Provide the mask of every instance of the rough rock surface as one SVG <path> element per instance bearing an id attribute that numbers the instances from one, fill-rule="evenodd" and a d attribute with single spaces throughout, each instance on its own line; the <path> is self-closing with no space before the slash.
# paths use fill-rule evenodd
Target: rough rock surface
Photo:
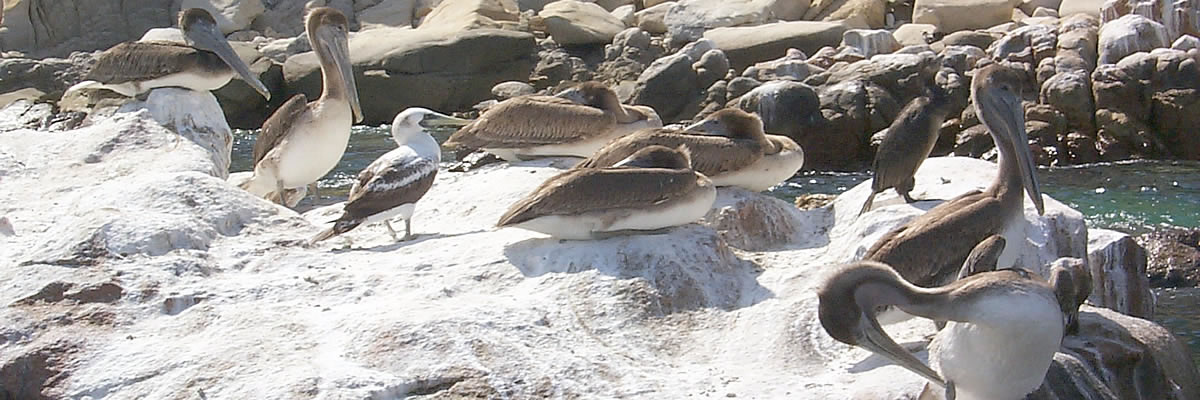
<path id="1" fill-rule="evenodd" d="M 625 29 L 624 23 L 597 4 L 571 0 L 560 0 L 548 4 L 538 15 L 543 19 L 547 31 L 556 42 L 563 45 L 580 45 L 610 43 L 616 34 Z"/>
<path id="2" fill-rule="evenodd" d="M 726 27 L 708 30 L 704 34 L 704 38 L 708 39 L 727 54 L 734 68 L 739 70 L 758 62 L 776 59 L 790 48 L 796 48 L 808 54 L 815 54 L 821 47 L 834 46 L 841 42 L 843 33 L 851 27 L 841 22 L 825 22 L 797 21 L 771 23 L 750 27 Z"/>
<path id="3" fill-rule="evenodd" d="M 420 22 L 418 26 L 421 30 L 430 30 L 440 32 L 444 35 L 452 35 L 452 32 L 458 32 L 473 29 L 490 28 L 497 29 L 515 27 L 518 23 L 520 11 L 516 2 L 512 0 L 445 0 L 437 3 Z"/>
<path id="4" fill-rule="evenodd" d="M 1144 247 L 1149 255 L 1147 269 L 1151 285 L 1157 288 L 1192 287 L 1200 283 L 1200 230 L 1172 229 L 1164 229 L 1137 236 L 1137 242 Z"/>
<path id="5" fill-rule="evenodd" d="M 913 17 L 912 22 L 938 26 L 942 32 L 952 32 L 964 30 L 989 28 L 1011 20 L 1014 8 L 1021 1 L 1007 0 L 915 0 L 913 7 Z"/>
<path id="6" fill-rule="evenodd" d="M 208 10 L 214 17 L 221 32 L 227 34 L 237 31 L 247 29 L 255 19 L 264 12 L 265 8 L 261 0 L 182 0 L 178 9 L 201 8 Z"/>
<path id="7" fill-rule="evenodd" d="M 28 52 L 35 57 L 57 56 L 64 57 L 74 51 L 88 51 L 107 48 L 119 42 L 138 39 L 147 29 L 174 25 L 175 17 L 169 5 L 160 0 L 65 0 L 61 1 L 7 0 L 5 4 L 4 29 L 0 29 L 0 49 Z"/>
<path id="8" fill-rule="evenodd" d="M 1153 318 L 1155 306 L 1154 296 L 1150 291 L 1150 283 L 1146 274 L 1147 254 L 1146 250 L 1127 234 L 1103 229 L 1089 229 L 1088 234 L 1088 254 L 1087 259 L 1093 279 L 1093 292 L 1090 303 L 1117 311 L 1124 314 L 1146 319 Z"/>
<path id="9" fill-rule="evenodd" d="M 380 28 L 359 33 L 350 40 L 350 51 L 366 124 L 390 123 L 396 113 L 410 106 L 420 106 L 443 111 L 462 110 L 491 97 L 490 90 L 495 84 L 506 81 L 527 79 L 536 60 L 532 59 L 534 40 L 531 34 L 504 30 L 482 29 L 453 33 L 391 28 Z M 315 54 L 310 52 L 288 58 L 282 70 L 289 92 L 304 92 L 310 100 L 318 97 L 321 89 L 320 71 Z"/>

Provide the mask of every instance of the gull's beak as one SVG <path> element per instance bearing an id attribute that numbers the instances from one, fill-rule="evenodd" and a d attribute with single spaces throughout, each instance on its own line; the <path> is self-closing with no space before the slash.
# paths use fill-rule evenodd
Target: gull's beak
<path id="1" fill-rule="evenodd" d="M 247 83 L 268 100 L 270 99 L 270 93 L 267 88 L 236 53 L 226 39 L 220 32 L 215 24 L 203 23 L 198 23 L 191 26 L 184 34 L 194 47 L 213 52 L 230 66 Z"/>
<path id="2" fill-rule="evenodd" d="M 354 122 L 362 122 L 363 116 L 355 81 L 353 67 L 349 53 L 347 35 L 343 32 L 330 26 L 323 26 L 318 31 L 316 44 L 322 47 L 332 58 L 344 86 L 348 100 L 354 116 Z"/>
<path id="3" fill-rule="evenodd" d="M 944 387 L 947 385 L 940 375 L 893 341 L 883 330 L 874 317 L 865 313 L 860 316 L 859 330 L 860 334 L 858 345 L 878 354 L 888 358 L 900 366 L 920 375 L 930 381 Z"/>
<path id="4" fill-rule="evenodd" d="M 419 124 L 422 128 L 431 129 L 446 127 L 458 127 L 466 125 L 473 121 L 470 120 L 458 118 L 438 113 L 426 113 Z"/>
<path id="5" fill-rule="evenodd" d="M 983 89 L 976 97 L 980 104 L 979 117 L 997 140 L 997 146 L 1009 146 L 1020 171 L 1020 178 L 1025 189 L 1040 215 L 1044 215 L 1044 205 L 1035 172 L 1036 168 L 1032 154 L 1029 149 L 1020 98 L 1009 92 L 995 87 Z"/>

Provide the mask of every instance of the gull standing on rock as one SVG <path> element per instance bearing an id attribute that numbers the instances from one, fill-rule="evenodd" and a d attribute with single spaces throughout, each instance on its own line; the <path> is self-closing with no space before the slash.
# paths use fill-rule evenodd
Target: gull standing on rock
<path id="1" fill-rule="evenodd" d="M 663 128 L 645 129 L 615 140 L 578 164 L 575 168 L 594 168 L 611 166 L 628 157 L 638 150 L 651 145 L 674 147 L 685 145 L 690 150 L 692 167 L 709 178 L 715 186 L 738 186 L 753 191 L 763 191 L 791 177 L 803 166 L 803 151 L 789 137 L 765 134 L 762 121 L 757 115 L 735 108 L 728 108 L 716 112 L 681 131 Z"/>
<path id="2" fill-rule="evenodd" d="M 947 399 L 970 400 L 1021 400 L 1041 385 L 1064 335 L 1064 316 L 1052 286 L 1021 270 L 1005 270 L 979 273 L 945 286 L 931 289 L 917 287 L 907 282 L 889 266 L 871 261 L 863 261 L 838 267 L 818 290 L 818 313 L 821 324 L 828 334 L 838 341 L 861 347 L 888 358 L 905 368 L 944 388 Z M 936 320 L 949 321 L 945 328 L 938 332 L 928 347 L 931 369 L 891 339 L 876 320 L 875 309 L 884 306 L 896 306 L 908 313 Z"/>
<path id="3" fill-rule="evenodd" d="M 267 88 L 238 56 L 218 29 L 216 21 L 206 10 L 195 8 L 181 11 L 178 22 L 187 44 L 168 41 L 124 42 L 104 51 L 97 57 L 96 62 L 83 81 L 68 89 L 67 93 L 91 89 L 107 89 L 128 97 L 134 97 L 151 89 L 161 87 L 181 87 L 196 91 L 209 91 L 218 89 L 228 83 L 236 73 L 257 91 L 269 100 L 270 94 Z"/>
<path id="4" fill-rule="evenodd" d="M 608 237 L 627 233 L 650 232 L 697 221 L 707 213 L 715 200 L 716 189 L 709 179 L 691 169 L 689 154 L 685 147 L 675 149 L 653 145 L 640 150 L 625 160 L 610 168 L 574 168 L 547 180 L 532 193 L 512 206 L 499 220 L 497 227 L 516 227 L 547 234 L 557 238 L 582 240 Z"/>
<path id="5" fill-rule="evenodd" d="M 314 243 L 345 233 L 364 223 L 369 224 L 383 221 L 394 240 L 408 240 L 412 238 L 411 221 L 416 202 L 428 192 L 434 181 L 441 158 L 440 147 L 426 129 L 443 126 L 460 126 L 470 122 L 422 108 L 408 108 L 396 116 L 391 128 L 393 138 L 399 146 L 378 158 L 362 171 L 351 189 L 342 215 L 334 222 L 334 226 L 320 233 L 310 241 Z M 405 236 L 398 239 L 390 223 L 391 219 L 398 216 L 405 221 Z"/>
<path id="6" fill-rule="evenodd" d="M 323 94 L 316 100 L 308 103 L 305 94 L 296 94 L 280 107 L 264 124 L 253 150 L 254 177 L 240 186 L 255 195 L 281 204 L 284 190 L 305 186 L 318 180 L 338 164 L 348 144 L 352 124 L 363 119 L 347 44 L 348 21 L 342 13 L 332 8 L 321 7 L 311 10 L 306 19 L 306 33 L 320 64 L 323 81 Z"/>
<path id="7" fill-rule="evenodd" d="M 528 95 L 516 97 L 499 103 L 484 111 L 477 120 L 455 132 L 443 145 L 457 151 L 482 149 L 510 162 L 535 157 L 564 156 L 588 157 L 609 142 L 639 129 L 662 127 L 661 120 L 653 110 L 647 107 L 622 105 L 613 90 L 598 82 L 588 81 L 555 96 Z"/>
<path id="8" fill-rule="evenodd" d="M 918 97 L 908 103 L 889 127 L 876 153 L 873 164 L 872 192 L 868 197 L 861 210 L 860 215 L 870 210 L 875 195 L 889 188 L 893 188 L 909 203 L 916 201 L 909 194 L 915 186 L 915 175 L 920 166 L 929 155 L 937 141 L 942 124 L 950 110 L 951 103 L 948 94 L 936 82 L 931 84 L 929 96 Z"/>
<path id="9" fill-rule="evenodd" d="M 1038 214 L 1044 214 L 1044 206 L 1035 173 L 1036 169 L 1027 140 L 1019 91 L 1021 76 L 1015 71 L 998 64 L 992 64 L 976 71 L 971 96 L 980 119 L 992 135 L 999 153 L 998 172 L 992 184 L 983 191 L 974 190 L 938 205 L 924 214 L 887 233 L 868 250 L 864 259 L 882 262 L 891 266 L 907 281 L 922 287 L 934 287 L 944 285 L 955 279 L 969 253 L 981 242 L 993 235 L 1003 235 L 1007 243 L 997 262 L 1000 268 L 1011 266 L 1016 256 L 1016 246 L 1027 241 L 1024 232 L 1025 221 L 1022 188 L 1032 201 Z"/>

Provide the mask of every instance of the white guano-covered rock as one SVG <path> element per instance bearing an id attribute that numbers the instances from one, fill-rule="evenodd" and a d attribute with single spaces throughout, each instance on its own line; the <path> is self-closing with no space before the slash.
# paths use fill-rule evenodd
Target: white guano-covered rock
<path id="1" fill-rule="evenodd" d="M 875 30 L 851 29 L 843 33 L 843 37 L 840 47 L 844 49 L 849 48 L 861 57 L 868 58 L 878 54 L 888 54 L 900 49 L 900 45 L 890 32 L 886 30 Z"/>
<path id="2" fill-rule="evenodd" d="M 678 2 L 668 10 L 664 20 L 668 34 L 674 43 L 687 43 L 703 37 L 706 31 L 715 28 L 738 26 L 750 26 L 762 24 L 768 21 L 771 17 L 770 12 L 764 4 L 748 0 L 683 0 Z"/>
<path id="3" fill-rule="evenodd" d="M 1167 32 L 1161 24 L 1137 14 L 1130 14 L 1108 22 L 1102 25 L 1099 32 L 1099 64 L 1115 64 L 1127 55 L 1139 52 L 1148 52 L 1156 48 L 1169 47 Z"/>
<path id="4" fill-rule="evenodd" d="M 962 30 L 981 29 L 989 28 L 1012 20 L 1012 14 L 1015 7 L 1020 4 L 1020 0 L 915 0 L 913 8 L 913 23 L 937 25 L 942 32 L 954 32 Z"/>
<path id="5" fill-rule="evenodd" d="M 194 8 L 203 8 L 210 12 L 216 20 L 219 28 L 225 35 L 237 31 L 247 29 L 254 20 L 266 10 L 261 0 L 183 0 L 180 5 L 181 9 Z"/>
<path id="6" fill-rule="evenodd" d="M 176 88 L 161 88 L 150 91 L 145 101 L 135 101 L 124 104 L 118 109 L 117 113 L 129 113 L 144 110 L 148 111 L 150 117 L 166 128 L 191 141 L 208 152 L 213 166 L 207 173 L 221 179 L 228 178 L 228 170 L 231 160 L 233 136 L 216 99 L 210 92 L 199 92 Z"/>
<path id="7" fill-rule="evenodd" d="M 1088 234 L 1088 253 L 1087 260 L 1092 276 L 1093 291 L 1088 301 L 1097 306 L 1108 308 L 1124 314 L 1142 318 L 1150 318 L 1154 316 L 1155 298 L 1150 289 L 1146 271 L 1147 261 L 1146 250 L 1127 234 L 1115 231 L 1102 229 L 1089 229 Z"/>
<path id="8" fill-rule="evenodd" d="M 582 45 L 589 44 L 610 43 L 615 35 L 625 29 L 625 23 L 602 7 L 594 3 L 587 3 L 575 0 L 559 0 L 545 6 L 539 14 L 543 19 L 547 31 L 556 42 L 562 45 Z"/>

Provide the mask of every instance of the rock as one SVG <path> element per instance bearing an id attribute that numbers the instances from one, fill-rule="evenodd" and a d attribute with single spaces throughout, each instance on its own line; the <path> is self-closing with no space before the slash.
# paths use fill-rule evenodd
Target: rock
<path id="1" fill-rule="evenodd" d="M 54 99 L 60 98 L 67 88 L 82 80 L 87 71 L 94 62 L 93 56 L 89 53 L 75 52 L 68 59 L 52 58 L 47 58 L 39 60 L 23 58 L 9 57 L 0 58 L 0 94 L 12 93 L 27 89 L 34 89 L 38 93 L 37 98 Z"/>
<path id="2" fill-rule="evenodd" d="M 214 114 L 213 110 L 219 110 L 220 106 L 212 94 L 175 88 L 160 88 L 151 90 L 145 101 L 132 101 L 121 106 L 116 113 L 136 113 L 145 109 L 153 120 L 182 137 L 191 141 L 210 154 L 213 167 L 209 172 L 212 176 L 223 179 L 227 178 L 231 158 L 233 135 L 221 112 Z"/>
<path id="3" fill-rule="evenodd" d="M 441 0 L 418 24 L 418 29 L 442 32 L 456 32 L 475 29 L 496 28 L 500 29 L 517 27 L 520 12 L 515 0 Z"/>
<path id="4" fill-rule="evenodd" d="M 742 96 L 762 84 L 763 83 L 752 78 L 742 77 L 736 77 L 728 82 L 726 90 L 727 90 L 727 95 L 731 100 Z"/>
<path id="5" fill-rule="evenodd" d="M 892 35 L 901 46 L 920 45 L 930 44 L 930 40 L 939 32 L 937 26 L 929 24 L 922 24 L 908 23 L 900 26 L 893 31 Z"/>
<path id="6" fill-rule="evenodd" d="M 1095 131 L 1095 126 L 1093 121 L 1095 113 L 1095 106 L 1093 102 L 1090 77 L 1086 71 L 1065 72 L 1054 75 L 1043 83 L 1040 92 L 1040 102 L 1051 105 L 1066 115 L 1067 129 L 1077 131 L 1090 133 Z"/>
<path id="7" fill-rule="evenodd" d="M 766 200 L 759 194 L 739 188 L 724 188 L 718 191 L 718 196 L 711 210 L 701 223 L 715 230 L 726 243 L 735 248 L 750 251 L 765 251 L 781 248 L 791 243 L 804 240 L 803 236 L 811 233 L 807 228 L 812 225 L 821 223 L 819 217 L 801 212 L 797 207 L 784 201 L 772 198 Z"/>
<path id="8" fill-rule="evenodd" d="M 1106 309 L 1084 306 L 1079 310 L 1080 335 L 1065 337 L 1060 352 L 1072 355 L 1083 361 L 1094 374 L 1107 380 L 1108 386 L 1118 399 L 1161 399 L 1172 398 L 1187 399 L 1200 397 L 1200 391 L 1194 383 L 1198 378 L 1196 368 L 1185 346 L 1166 329 L 1150 321 L 1117 313 Z M 1140 384 L 1122 384 L 1118 382 L 1148 382 L 1144 379 L 1152 379 L 1154 383 Z"/>
<path id="9" fill-rule="evenodd" d="M 1136 240 L 1144 249 L 1148 255 L 1147 268 L 1151 286 L 1157 288 L 1193 287 L 1200 283 L 1200 230 L 1193 229 L 1166 228 L 1139 235 Z"/>
<path id="10" fill-rule="evenodd" d="M 4 29 L 0 30 L 0 50 L 25 52 L 33 58 L 64 57 L 75 51 L 88 51 L 104 49 L 121 42 L 138 39 L 147 29 L 174 25 L 176 17 L 169 4 L 158 0 L 65 0 L 45 3 L 31 0 L 15 1 L 10 0 L 5 3 Z"/>
<path id="11" fill-rule="evenodd" d="M 501 101 L 515 97 L 526 95 L 534 94 L 536 90 L 533 86 L 521 81 L 509 81 L 500 83 L 494 86 L 491 91 L 496 98 Z"/>
<path id="12" fill-rule="evenodd" d="M 1157 48 L 1170 46 L 1165 28 L 1160 24 L 1140 15 L 1131 14 L 1106 23 L 1099 30 L 1099 63 L 1104 64 L 1116 63 L 1128 55 Z"/>
<path id="13" fill-rule="evenodd" d="M 258 48 L 263 57 L 268 59 L 275 63 L 282 64 L 286 62 L 286 59 L 294 55 L 312 51 L 311 45 L 305 35 L 301 35 L 296 37 L 271 40 L 267 42 Z"/>
<path id="14" fill-rule="evenodd" d="M 688 56 L 683 50 L 673 55 L 661 58 L 655 61 L 638 77 L 634 96 L 632 102 L 639 105 L 646 105 L 655 109 L 663 121 L 675 121 L 684 116 L 680 115 L 689 104 L 700 100 L 701 91 L 706 88 L 701 86 L 696 73 L 692 67 L 694 62 L 692 57 Z"/>
<path id="15" fill-rule="evenodd" d="M 936 25 L 943 32 L 952 32 L 975 29 L 983 29 L 1011 21 L 1013 10 L 1020 0 L 915 0 L 913 8 L 913 18 L 911 22 Z"/>
<path id="16" fill-rule="evenodd" d="M 611 11 L 610 13 L 624 24 L 625 27 L 637 27 L 637 19 L 635 13 L 635 7 L 632 5 L 623 5 Z"/>
<path id="17" fill-rule="evenodd" d="M 273 110 L 265 98 L 242 79 L 236 77 L 227 85 L 213 92 L 222 108 L 226 119 L 231 127 L 239 129 L 259 129 Z M 247 63 L 272 94 L 272 100 L 279 104 L 286 100 L 284 87 L 283 70 L 282 65 L 265 58 Z"/>
<path id="18" fill-rule="evenodd" d="M 886 89 L 889 95 L 904 98 L 913 98 L 924 94 L 927 86 L 933 81 L 937 68 L 937 57 L 932 53 L 920 54 L 892 54 L 878 55 L 868 60 L 864 60 L 844 65 L 839 68 L 832 68 L 826 72 L 809 77 L 805 82 L 814 86 L 831 86 L 835 84 L 856 81 L 866 81 Z M 889 123 L 893 113 L 888 118 L 889 122 L 884 124 L 885 128 Z M 878 105 L 880 103 L 866 103 Z"/>
<path id="19" fill-rule="evenodd" d="M 1200 49 L 1200 40 L 1194 36 L 1188 35 L 1181 36 L 1172 43 L 1171 48 L 1174 49 L 1185 51 L 1192 49 Z"/>
<path id="20" fill-rule="evenodd" d="M 961 31 L 948 34 L 942 39 L 942 43 L 947 47 L 954 46 L 972 46 L 981 49 L 988 49 L 992 43 L 999 39 L 996 35 L 980 31 Z"/>
<path id="21" fill-rule="evenodd" d="M 803 81 L 812 75 L 824 72 L 824 69 L 809 64 L 802 51 L 795 49 L 788 49 L 787 54 L 781 58 L 757 63 L 743 70 L 742 76 L 755 79 L 759 82 L 777 80 L 786 80 Z M 743 94 L 751 88 L 744 90 L 734 89 Z"/>
<path id="22" fill-rule="evenodd" d="M 857 23 L 873 29 L 884 28 L 887 9 L 887 2 L 875 0 L 816 0 L 804 14 L 804 20 L 813 21 L 834 21 L 843 20 L 858 21 Z"/>
<path id="23" fill-rule="evenodd" d="M 1057 10 L 1058 10 L 1063 0 L 1023 0 L 1018 7 L 1018 8 L 1027 14 L 1033 16 L 1039 8 L 1049 10 L 1054 12 L 1054 16 L 1058 16 Z"/>
<path id="24" fill-rule="evenodd" d="M 291 1 L 264 1 L 263 3 L 266 8 L 263 14 L 252 22 L 251 28 L 264 34 L 265 36 L 274 38 L 303 36 L 305 30 L 303 21 L 307 10 L 306 6 L 311 2 Z M 328 2 L 322 0 L 311 1 L 312 6 L 322 6 Z M 347 16 L 352 18 L 353 12 Z"/>
<path id="25" fill-rule="evenodd" d="M 728 60 L 722 51 L 718 49 L 712 49 L 704 53 L 692 66 L 696 74 L 699 86 L 706 88 L 720 80 L 725 78 L 728 73 L 730 68 Z"/>
<path id="26" fill-rule="evenodd" d="M 1098 57 L 1098 22 L 1091 17 L 1078 14 L 1063 21 L 1057 39 L 1057 51 L 1055 56 L 1054 65 L 1056 72 L 1083 71 L 1090 75 L 1095 69 Z"/>
<path id="27" fill-rule="evenodd" d="M 1088 229 L 1088 252 L 1087 261 L 1092 275 L 1093 291 L 1088 300 L 1091 304 L 1140 318 L 1150 318 L 1154 317 L 1155 301 L 1146 273 L 1147 251 L 1131 237 L 1123 233 L 1104 229 Z"/>
<path id="28" fill-rule="evenodd" d="M 839 47 L 852 49 L 858 54 L 866 58 L 869 58 L 879 54 L 888 54 L 900 49 L 901 46 L 889 31 L 883 30 L 873 30 L 851 29 L 843 33 L 843 38 Z"/>
<path id="29" fill-rule="evenodd" d="M 806 13 L 810 8 L 810 1 L 806 0 L 797 1 L 793 0 L 760 0 L 760 3 L 765 3 L 766 9 L 773 18 L 786 21 L 792 21 L 804 19 Z"/>
<path id="30" fill-rule="evenodd" d="M 680 45 L 697 40 L 702 37 L 707 37 L 706 31 L 717 28 L 763 24 L 770 19 L 770 11 L 766 9 L 764 4 L 749 0 L 681 0 L 669 8 L 664 18 L 664 23 L 667 27 L 667 32 L 671 42 Z"/>
<path id="31" fill-rule="evenodd" d="M 625 24 L 620 20 L 595 3 L 587 3 L 575 0 L 560 0 L 546 5 L 539 14 L 545 22 L 547 31 L 556 42 L 562 45 L 581 45 L 605 43 L 610 43 L 615 35 L 625 29 Z"/>
<path id="32" fill-rule="evenodd" d="M 1082 14 L 1091 16 L 1097 18 L 1101 16 L 1100 10 L 1106 0 L 1062 0 L 1058 10 L 1060 16 L 1065 17 L 1077 14 Z"/>
<path id="33" fill-rule="evenodd" d="M 208 10 L 216 20 L 221 33 L 227 34 L 237 31 L 247 29 L 258 16 L 264 13 L 265 8 L 261 0 L 181 0 L 180 9 L 195 8 L 202 8 Z"/>
<path id="34" fill-rule="evenodd" d="M 416 27 L 416 2 L 413 0 L 384 0 L 357 13 L 357 19 L 360 25 L 363 30 L 379 27 Z"/>
<path id="35" fill-rule="evenodd" d="M 713 29 L 704 33 L 704 38 L 711 40 L 715 45 L 726 53 L 734 69 L 741 70 L 755 63 L 777 58 L 791 48 L 795 48 L 811 55 L 824 46 L 834 46 L 840 43 L 843 33 L 851 27 L 838 22 L 823 22 L 797 21 L 772 23 L 750 27 L 729 27 Z"/>
<path id="36" fill-rule="evenodd" d="M 503 30 L 480 29 L 453 33 L 395 28 L 379 28 L 361 32 L 350 39 L 350 53 L 355 69 L 355 78 L 362 104 L 366 124 L 390 123 L 396 113 L 410 106 L 419 106 L 440 110 L 462 110 L 491 97 L 491 88 L 499 82 L 528 79 L 536 61 L 531 57 L 535 43 L 532 34 Z M 314 53 L 309 52 L 288 58 L 283 67 L 283 75 L 290 94 L 303 91 L 311 100 L 320 95 L 321 83 L 319 67 Z"/>
<path id="37" fill-rule="evenodd" d="M 664 21 L 665 16 L 670 8 L 675 5 L 675 2 L 668 1 L 644 9 L 636 12 L 635 16 L 637 27 L 647 32 L 654 34 L 661 34 L 666 33 L 668 29 Z"/>

